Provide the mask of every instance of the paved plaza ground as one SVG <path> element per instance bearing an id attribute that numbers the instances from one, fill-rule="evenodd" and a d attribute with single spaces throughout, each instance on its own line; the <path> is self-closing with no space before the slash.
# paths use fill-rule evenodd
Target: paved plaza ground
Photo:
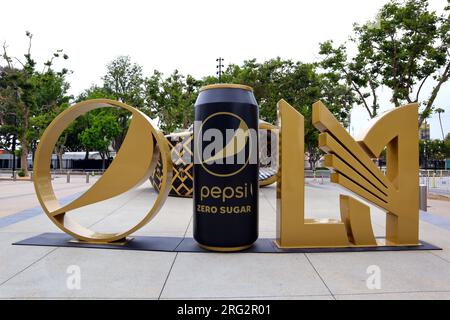
<path id="1" fill-rule="evenodd" d="M 232 254 L 153 252 L 72 248 L 13 246 L 12 243 L 46 232 L 60 232 L 39 208 L 32 183 L 28 181 L 8 181 L 0 180 L 0 299 L 33 298 L 144 299 L 430 299 L 450 299 L 450 201 L 440 200 L 429 200 L 429 213 L 421 213 L 420 238 L 444 249 L 440 251 L 289 254 L 236 253 Z M 107 202 L 94 205 L 71 213 L 78 221 L 99 231 L 119 231 L 130 226 L 143 216 L 156 196 L 149 183 Z M 135 235 L 192 237 L 192 199 L 169 198 L 158 216 Z M 330 183 L 308 182 L 306 189 L 306 212 L 308 217 L 339 218 L 339 194 L 346 192 Z M 260 237 L 272 239 L 275 235 L 275 185 L 260 190 Z M 68 185 L 64 176 L 55 177 L 54 184 L 58 196 L 67 201 L 88 188 L 83 176 L 73 177 Z M 371 206 L 373 226 L 377 236 L 384 236 L 384 213 Z M 380 287 L 376 288 L 366 285 L 372 269 L 379 270 Z M 72 271 L 79 270 L 79 287 L 70 286 Z"/>

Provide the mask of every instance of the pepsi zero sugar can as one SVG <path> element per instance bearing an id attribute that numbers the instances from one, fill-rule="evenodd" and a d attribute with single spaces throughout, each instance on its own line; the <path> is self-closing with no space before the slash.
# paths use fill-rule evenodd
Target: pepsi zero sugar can
<path id="1" fill-rule="evenodd" d="M 258 177 L 259 166 L 258 159 L 258 106 L 251 87 L 239 85 L 221 84 L 202 87 L 195 106 L 194 141 L 194 238 L 204 248 L 215 251 L 240 251 L 248 248 L 258 239 L 258 196 L 259 192 Z"/>

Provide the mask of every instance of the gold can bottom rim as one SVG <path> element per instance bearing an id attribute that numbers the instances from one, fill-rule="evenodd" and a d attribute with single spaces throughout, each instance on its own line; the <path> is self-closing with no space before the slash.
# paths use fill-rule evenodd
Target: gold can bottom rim
<path id="1" fill-rule="evenodd" d="M 255 244 L 253 243 L 248 245 L 235 247 L 219 247 L 209 246 L 198 243 L 199 246 L 209 251 L 220 252 L 236 252 L 243 251 L 250 248 Z"/>

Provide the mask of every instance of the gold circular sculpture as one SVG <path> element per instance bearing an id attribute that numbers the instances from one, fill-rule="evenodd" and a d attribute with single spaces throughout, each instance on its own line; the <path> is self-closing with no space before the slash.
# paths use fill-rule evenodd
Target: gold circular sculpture
<path id="1" fill-rule="evenodd" d="M 158 212 L 166 200 L 171 186 L 172 174 L 172 162 L 170 158 L 170 151 L 164 136 L 152 126 L 149 118 L 143 113 L 136 109 L 121 102 L 105 99 L 96 99 L 78 103 L 70 107 L 55 118 L 45 131 L 36 150 L 34 165 L 34 184 L 37 196 L 41 205 L 48 216 L 61 230 L 79 240 L 94 243 L 109 243 L 123 241 L 129 235 L 146 225 Z M 90 189 L 69 204 L 61 206 L 55 195 L 51 181 L 50 164 L 52 154 L 56 143 L 63 131 L 78 117 L 90 111 L 106 107 L 113 107 L 125 109 L 132 114 L 132 119 L 125 138 L 114 160 L 105 172 Z M 161 164 L 161 182 L 158 195 L 155 202 L 150 210 L 139 223 L 127 231 L 115 233 L 101 233 L 88 229 L 66 215 L 69 211 L 106 200 L 117 196 L 147 181 L 157 165 L 158 158 Z"/>

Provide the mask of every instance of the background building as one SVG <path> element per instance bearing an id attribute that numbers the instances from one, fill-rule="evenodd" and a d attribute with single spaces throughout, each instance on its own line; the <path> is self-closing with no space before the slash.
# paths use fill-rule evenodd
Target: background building
<path id="1" fill-rule="evenodd" d="M 425 121 L 421 126 L 419 129 L 419 139 L 422 140 L 430 140 L 430 124 Z"/>

